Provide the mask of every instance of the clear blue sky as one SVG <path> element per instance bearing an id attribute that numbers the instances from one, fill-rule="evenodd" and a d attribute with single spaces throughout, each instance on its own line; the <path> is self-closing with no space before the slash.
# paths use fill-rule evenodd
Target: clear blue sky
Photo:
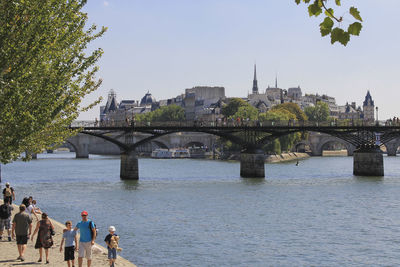
<path id="1" fill-rule="evenodd" d="M 380 119 L 396 116 L 400 116 L 399 100 L 400 96 L 400 36 L 398 16 L 400 0 L 365 0 L 359 1 L 345 0 L 341 2 L 347 8 L 352 5 L 358 6 L 364 21 L 361 37 L 353 37 L 347 47 L 338 44 L 331 45 L 329 39 L 320 37 L 318 25 L 323 18 L 310 18 L 304 5 L 297 6 L 293 0 L 93 0 L 89 0 L 85 10 L 89 16 L 89 22 L 108 27 L 106 35 L 93 43 L 92 47 L 102 47 L 105 53 L 99 62 L 100 70 L 98 74 L 103 80 L 101 88 L 83 101 L 87 104 L 99 96 L 103 96 L 104 102 L 111 87 L 116 91 L 118 99 L 139 99 L 149 90 L 157 100 L 170 98 L 184 92 L 185 88 L 202 85 L 211 86 L 224 86 L 227 96 L 245 97 L 252 87 L 253 65 L 256 61 L 259 88 L 263 90 L 269 85 L 274 85 L 276 73 L 279 87 L 286 88 L 300 85 L 304 93 L 319 93 L 334 96 L 340 105 L 353 101 L 360 105 L 369 89 L 378 109 Z M 99 116 L 99 106 L 81 115 L 79 119 L 93 119 Z M 346 20 L 351 20 L 350 14 L 340 11 Z"/>

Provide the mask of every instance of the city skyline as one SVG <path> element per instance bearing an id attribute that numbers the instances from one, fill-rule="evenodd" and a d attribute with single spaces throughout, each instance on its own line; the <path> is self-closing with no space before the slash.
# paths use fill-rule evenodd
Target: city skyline
<path id="1" fill-rule="evenodd" d="M 86 10 L 89 16 L 89 22 L 102 26 L 108 26 L 109 30 L 101 40 L 95 42 L 92 47 L 103 47 L 105 54 L 99 63 L 100 69 L 99 75 L 103 80 L 103 84 L 99 90 L 84 100 L 84 104 L 88 104 L 99 96 L 103 96 L 103 106 L 110 88 L 118 93 L 118 99 L 139 99 L 149 90 L 157 100 L 171 98 L 195 86 L 224 86 L 228 97 L 246 97 L 252 88 L 253 66 L 257 62 L 257 75 L 259 91 L 263 91 L 268 85 L 273 86 L 277 75 L 279 87 L 284 89 L 300 86 L 305 93 L 327 94 L 334 97 L 339 105 L 355 101 L 359 106 L 364 98 L 366 91 L 370 91 L 379 109 L 379 118 L 383 119 L 399 115 L 396 106 L 400 93 L 397 89 L 399 78 L 397 77 L 399 56 L 395 47 L 400 38 L 395 33 L 395 10 L 400 7 L 400 3 L 390 0 L 385 2 L 386 8 L 381 10 L 375 1 L 350 2 L 358 7 L 365 21 L 360 37 L 354 37 L 346 47 L 337 44 L 332 46 L 328 39 L 320 36 L 318 26 L 321 18 L 309 18 L 305 6 L 298 6 L 292 1 L 229 1 L 224 0 L 214 1 L 207 0 L 201 2 L 172 0 L 167 3 L 160 1 L 108 1 L 89 1 Z M 81 115 L 79 119 L 92 119 L 98 115 L 99 105 L 90 111 Z"/>

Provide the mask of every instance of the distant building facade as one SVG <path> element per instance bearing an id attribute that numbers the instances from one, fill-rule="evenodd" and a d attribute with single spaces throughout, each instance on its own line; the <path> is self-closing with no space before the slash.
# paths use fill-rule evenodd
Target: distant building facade
<path id="1" fill-rule="evenodd" d="M 370 94 L 370 92 L 368 89 L 367 94 L 363 103 L 363 115 L 364 120 L 369 121 L 374 121 L 375 117 L 375 112 L 374 114 L 375 109 L 374 102 Z"/>

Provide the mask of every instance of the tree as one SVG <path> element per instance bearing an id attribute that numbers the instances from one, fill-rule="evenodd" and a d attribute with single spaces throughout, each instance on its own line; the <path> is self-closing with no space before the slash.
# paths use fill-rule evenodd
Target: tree
<path id="1" fill-rule="evenodd" d="M 345 46 L 350 40 L 350 35 L 359 36 L 362 26 L 361 22 L 363 21 L 357 8 L 353 6 L 350 7 L 348 11 L 355 21 L 348 25 L 347 30 L 340 27 L 349 19 L 344 20 L 342 16 L 338 17 L 334 14 L 334 9 L 327 6 L 327 2 L 332 2 L 334 1 L 322 0 L 295 0 L 296 4 L 305 3 L 308 7 L 309 17 L 313 16 L 317 17 L 323 13 L 324 13 L 325 17 L 321 24 L 319 25 L 320 27 L 321 36 L 331 36 L 331 44 L 338 42 Z M 341 0 L 334 0 L 337 9 L 337 7 L 341 6 Z M 334 27 L 336 22 L 340 26 Z"/>
<path id="2" fill-rule="evenodd" d="M 12 0 L 0 2 L 0 155 L 1 162 L 7 163 L 18 158 L 23 151 L 39 152 L 43 149 L 61 142 L 74 133 L 67 128 L 77 117 L 79 113 L 92 107 L 97 101 L 86 107 L 81 107 L 81 101 L 84 96 L 97 89 L 101 85 L 101 80 L 96 80 L 95 75 L 98 69 L 95 64 L 103 53 L 100 48 L 87 54 L 87 47 L 90 42 L 99 37 L 106 31 L 104 27 L 96 33 L 96 25 L 86 27 L 87 15 L 81 11 L 86 2 L 85 0 L 45 0 L 37 1 Z"/>
<path id="3" fill-rule="evenodd" d="M 319 102 L 318 101 L 314 107 L 312 107 L 310 106 L 305 108 L 305 113 L 308 117 L 310 121 L 320 122 L 324 121 L 328 121 L 330 112 L 329 109 L 328 104 L 324 102 L 320 101 Z"/>
<path id="4" fill-rule="evenodd" d="M 307 116 L 305 114 L 298 105 L 299 104 L 293 103 L 285 103 L 277 105 L 273 107 L 272 106 L 272 110 L 279 110 L 281 109 L 286 110 L 295 115 L 295 119 L 299 121 L 305 121 L 307 120 Z"/>
<path id="5" fill-rule="evenodd" d="M 282 149 L 288 151 L 292 147 L 295 142 L 300 141 L 302 137 L 301 133 L 294 133 L 278 138 L 280 139 L 274 139 L 271 143 L 264 146 L 264 148 L 276 153 L 280 154 Z M 266 113 L 262 113 L 259 117 L 260 121 L 282 121 L 287 122 L 287 121 L 296 119 L 296 115 L 285 109 L 281 105 L 281 108 L 272 109 Z M 288 106 L 293 107 L 292 104 Z"/>
<path id="6" fill-rule="evenodd" d="M 249 118 L 251 120 L 257 120 L 259 111 L 254 107 L 248 104 L 249 105 L 244 106 L 240 106 L 237 112 L 230 117 L 237 118 L 245 119 Z"/>
<path id="7" fill-rule="evenodd" d="M 177 121 L 181 121 L 185 120 L 185 112 L 183 108 L 179 106 L 175 105 L 167 105 L 169 106 L 164 106 L 151 112 L 143 114 L 137 116 L 136 119 L 139 122 L 143 121 L 154 122 L 160 122 Z"/>
<path id="8" fill-rule="evenodd" d="M 236 113 L 239 109 L 239 108 L 243 106 L 247 106 L 251 105 L 249 104 L 244 100 L 240 98 L 232 98 L 228 104 L 223 106 L 222 108 L 222 112 L 221 113 L 226 117 L 230 117 Z"/>

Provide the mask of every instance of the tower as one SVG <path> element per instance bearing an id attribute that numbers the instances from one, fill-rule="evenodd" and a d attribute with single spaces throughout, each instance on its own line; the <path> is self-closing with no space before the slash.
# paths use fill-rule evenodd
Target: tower
<path id="1" fill-rule="evenodd" d="M 368 90 L 363 103 L 363 108 L 364 120 L 370 121 L 374 121 L 375 117 L 374 112 L 374 101 L 373 101 L 371 96 L 369 90 Z"/>
<path id="2" fill-rule="evenodd" d="M 256 74 L 256 63 L 254 66 L 254 77 L 253 81 L 252 94 L 258 94 L 258 86 Z"/>

